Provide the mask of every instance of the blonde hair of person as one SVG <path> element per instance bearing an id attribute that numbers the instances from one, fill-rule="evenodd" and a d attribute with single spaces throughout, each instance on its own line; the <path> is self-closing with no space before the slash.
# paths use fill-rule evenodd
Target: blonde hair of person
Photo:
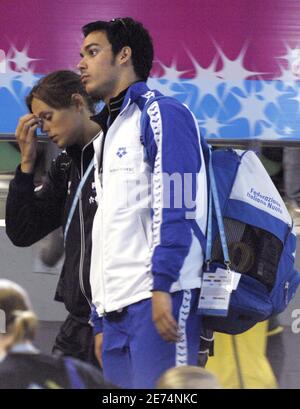
<path id="1" fill-rule="evenodd" d="M 35 335 L 37 324 L 37 317 L 32 311 L 30 302 L 27 293 L 17 284 L 11 281 L 4 279 L 0 279 L 0 309 L 4 312 L 6 324 L 6 333 L 2 336 L 8 336 L 10 340 L 6 347 L 7 351 L 15 345 L 15 344 L 33 340 Z"/>
<path id="2" fill-rule="evenodd" d="M 195 366 L 181 366 L 172 368 L 166 371 L 159 379 L 156 385 L 156 389 L 220 389 L 221 387 L 216 377 L 210 372 L 203 368 Z"/>

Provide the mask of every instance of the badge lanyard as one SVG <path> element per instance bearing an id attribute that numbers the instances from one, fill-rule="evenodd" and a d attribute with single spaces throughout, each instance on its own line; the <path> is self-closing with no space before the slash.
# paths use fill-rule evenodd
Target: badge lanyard
<path id="1" fill-rule="evenodd" d="M 212 244 L 212 209 L 214 204 L 218 225 L 223 253 L 224 259 L 224 263 L 229 269 L 230 263 L 229 256 L 224 226 L 220 205 L 214 173 L 213 168 L 212 161 L 211 148 L 209 151 L 210 155 L 209 162 L 209 173 L 210 183 L 209 206 L 208 224 L 207 233 L 206 258 L 206 262 L 209 266 L 211 260 Z"/>
<path id="2" fill-rule="evenodd" d="M 65 246 L 66 239 L 70 225 L 81 193 L 83 187 L 91 171 L 94 166 L 94 158 L 93 158 L 90 163 L 83 176 L 77 188 L 72 204 L 71 208 L 69 212 L 67 222 L 65 227 L 64 236 L 64 244 Z"/>
<path id="3" fill-rule="evenodd" d="M 206 264 L 207 270 L 203 272 L 202 279 L 202 285 L 198 307 L 198 313 L 203 315 L 226 316 L 227 317 L 231 293 L 233 288 L 233 274 L 230 270 L 230 263 L 224 225 L 220 205 L 217 188 L 212 165 L 212 156 L 210 150 L 209 167 L 209 175 L 210 181 L 208 218 L 207 232 L 206 255 Z M 210 266 L 212 254 L 212 217 L 213 205 L 216 213 L 224 259 L 225 269 L 219 267 L 214 271 L 210 271 Z"/>

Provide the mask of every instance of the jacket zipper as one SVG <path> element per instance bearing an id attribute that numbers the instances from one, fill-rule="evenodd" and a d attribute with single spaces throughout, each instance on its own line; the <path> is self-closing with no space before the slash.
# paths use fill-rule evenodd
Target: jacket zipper
<path id="1" fill-rule="evenodd" d="M 103 226 L 104 222 L 103 213 L 104 204 L 102 202 L 102 207 L 100 206 L 97 211 L 101 211 L 101 232 L 100 230 L 101 238 L 101 268 L 102 290 L 102 297 L 103 301 L 102 305 L 103 311 L 103 315 L 104 317 L 107 313 L 105 310 L 105 287 L 104 276 L 103 253 L 104 255 L 103 246 Z M 100 159 L 101 163 L 99 163 L 98 167 L 99 177 L 101 192 L 101 199 L 103 202 L 103 189 L 104 185 L 103 181 L 104 167 L 104 150 L 105 140 L 109 131 L 109 129 L 108 129 L 104 138 L 103 139 L 101 147 L 100 155 Z M 131 102 L 131 101 L 130 97 L 126 105 L 123 109 L 119 114 L 119 116 L 123 114 L 126 109 L 127 109 Z"/>
<path id="2" fill-rule="evenodd" d="M 101 163 L 98 164 L 99 183 L 100 189 L 98 200 L 99 200 L 98 205 L 98 209 L 96 210 L 101 212 L 101 227 L 100 231 L 101 253 L 101 276 L 102 292 L 101 296 L 102 302 L 102 309 L 103 309 L 102 313 L 104 317 L 106 315 L 105 306 L 105 298 L 104 281 L 103 260 L 103 205 L 103 171 L 104 149 L 105 137 L 104 137 L 102 142 L 101 149 L 101 158 L 100 156 Z M 100 203 L 101 200 L 101 205 Z"/>
<path id="3" fill-rule="evenodd" d="M 79 208 L 80 222 L 81 242 L 80 260 L 79 269 L 79 278 L 80 288 L 83 295 L 86 299 L 90 307 L 91 308 L 92 308 L 92 304 L 88 297 L 87 296 L 84 288 L 83 277 L 83 266 L 84 262 L 85 246 L 85 240 L 84 223 L 82 207 L 82 199 L 80 196 L 79 203 Z"/>
<path id="4" fill-rule="evenodd" d="M 101 272 L 102 284 L 103 302 L 103 316 L 107 315 L 106 314 L 105 307 L 105 288 L 104 275 L 104 271 L 103 266 L 104 268 L 103 261 L 103 211 L 101 207 L 101 234 Z M 103 194 L 102 196 L 102 201 L 103 199 Z"/>

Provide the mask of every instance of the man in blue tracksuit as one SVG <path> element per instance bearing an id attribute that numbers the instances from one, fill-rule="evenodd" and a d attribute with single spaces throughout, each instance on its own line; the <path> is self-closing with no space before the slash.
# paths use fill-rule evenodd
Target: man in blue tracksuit
<path id="1" fill-rule="evenodd" d="M 94 142 L 95 158 L 95 184 L 98 200 L 98 208 L 93 222 L 91 267 L 90 278 L 94 310 L 92 316 L 96 338 L 96 353 L 103 366 L 104 376 L 113 383 L 126 388 L 153 388 L 160 375 L 170 367 L 197 363 L 201 325 L 200 317 L 196 313 L 199 293 L 203 255 L 200 243 L 195 234 L 195 222 L 203 233 L 206 228 L 207 198 L 206 175 L 200 137 L 196 121 L 188 108 L 172 98 L 155 98 L 160 95 L 157 91 L 150 91 L 145 82 L 152 67 L 153 53 L 152 41 L 149 34 L 141 24 L 130 18 L 121 18 L 106 22 L 101 21 L 90 23 L 83 27 L 84 39 L 81 51 L 82 58 L 78 66 L 81 72 L 81 79 L 88 93 L 96 99 L 103 100 L 106 105 L 96 119 L 100 124 L 103 131 Z"/>

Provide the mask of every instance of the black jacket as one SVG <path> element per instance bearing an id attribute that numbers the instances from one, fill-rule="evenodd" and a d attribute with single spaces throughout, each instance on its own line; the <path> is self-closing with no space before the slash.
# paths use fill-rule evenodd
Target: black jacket
<path id="1" fill-rule="evenodd" d="M 81 151 L 78 146 L 74 146 L 63 152 L 53 162 L 41 189 L 35 191 L 33 180 L 33 175 L 22 173 L 19 166 L 14 177 L 10 184 L 6 207 L 6 232 L 11 241 L 17 246 L 25 247 L 33 244 L 60 226 L 65 227 L 72 202 L 81 178 L 93 157 L 94 152 L 92 142 Z M 78 317 L 88 321 L 90 310 L 89 301 L 91 297 L 89 278 L 91 247 L 92 240 L 91 235 L 93 219 L 97 208 L 96 197 L 96 191 L 94 185 L 94 173 L 92 169 L 82 190 L 82 198 L 78 203 L 68 231 L 65 249 L 65 260 L 57 288 L 55 300 L 64 302 L 67 310 Z"/>
<path id="2" fill-rule="evenodd" d="M 69 371 L 65 358 L 57 357 L 39 353 L 38 354 L 24 353 L 9 353 L 0 364 L 0 389 L 73 389 L 77 388 L 76 383 L 72 382 L 74 376 L 73 372 L 75 368 L 76 373 L 75 378 L 79 377 L 81 389 L 112 389 L 113 386 L 104 380 L 101 372 L 93 367 L 73 358 L 68 360 L 72 362 L 73 371 Z"/>

